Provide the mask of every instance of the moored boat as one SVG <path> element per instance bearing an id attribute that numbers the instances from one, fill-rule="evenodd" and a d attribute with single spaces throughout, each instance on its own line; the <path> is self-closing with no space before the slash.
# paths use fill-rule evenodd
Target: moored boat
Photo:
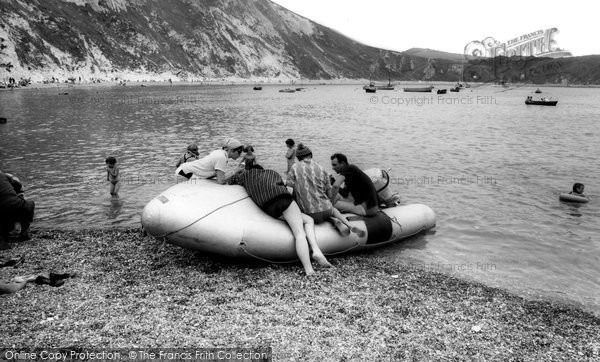
<path id="1" fill-rule="evenodd" d="M 553 100 L 543 97 L 539 99 L 541 100 L 535 100 L 530 96 L 529 95 L 525 101 L 526 106 L 527 105 L 533 105 L 552 106 L 556 106 L 558 102 L 558 100 Z"/>
<path id="2" fill-rule="evenodd" d="M 431 92 L 434 88 L 433 86 L 430 86 L 426 87 L 421 87 L 407 88 L 403 88 L 404 92 Z"/>
<path id="3" fill-rule="evenodd" d="M 252 90 L 262 90 L 262 86 L 256 86 L 252 88 L 254 89 Z"/>
<path id="4" fill-rule="evenodd" d="M 447 89 L 438 89 L 437 92 L 437 94 L 445 94 L 447 93 Z"/>

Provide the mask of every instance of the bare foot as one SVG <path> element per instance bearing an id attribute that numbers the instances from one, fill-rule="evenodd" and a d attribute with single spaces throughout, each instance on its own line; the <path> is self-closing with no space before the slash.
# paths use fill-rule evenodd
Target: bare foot
<path id="1" fill-rule="evenodd" d="M 313 258 L 319 265 L 320 266 L 325 268 L 329 268 L 333 267 L 327 260 L 323 254 L 321 253 L 316 253 L 318 254 L 313 253 Z"/>
<path id="2" fill-rule="evenodd" d="M 342 236 L 348 236 L 350 233 L 350 229 L 339 220 L 335 218 L 332 218 L 332 220 L 336 229 L 339 231 Z"/>
<path id="3" fill-rule="evenodd" d="M 363 230 L 357 227 L 353 227 L 355 226 L 351 227 L 350 230 L 358 236 L 362 238 L 362 237 L 366 236 L 366 231 Z"/>

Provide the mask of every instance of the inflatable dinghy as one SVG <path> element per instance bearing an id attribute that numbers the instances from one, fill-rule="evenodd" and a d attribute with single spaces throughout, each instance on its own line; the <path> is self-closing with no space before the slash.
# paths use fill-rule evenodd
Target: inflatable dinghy
<path id="1" fill-rule="evenodd" d="M 563 193 L 559 195 L 559 200 L 565 202 L 585 203 L 587 203 L 590 201 L 587 197 L 575 195 L 567 193 Z"/>
<path id="2" fill-rule="evenodd" d="M 192 179 L 171 187 L 149 202 L 142 211 L 141 222 L 146 232 L 155 237 L 181 247 L 236 258 L 256 258 L 272 262 L 293 261 L 297 259 L 293 234 L 285 221 L 273 218 L 264 213 L 250 198 L 243 187 L 235 185 L 220 185 L 210 180 Z M 347 214 L 351 224 L 367 231 L 365 236 L 359 237 L 354 233 L 343 237 L 329 221 L 315 226 L 317 243 L 324 254 L 330 255 L 376 247 L 404 239 L 434 227 L 436 223 L 436 216 L 432 209 L 423 204 L 412 204 L 383 209 L 377 216 L 366 218 Z"/>

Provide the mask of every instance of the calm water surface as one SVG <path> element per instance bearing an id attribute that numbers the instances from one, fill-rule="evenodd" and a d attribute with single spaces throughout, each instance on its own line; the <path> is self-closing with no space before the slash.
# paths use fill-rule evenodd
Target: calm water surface
<path id="1" fill-rule="evenodd" d="M 277 92 L 278 86 L 265 86 L 262 91 L 253 91 L 251 86 L 175 86 L 26 89 L 0 92 L 0 116 L 8 117 L 8 123 L 0 126 L 0 169 L 14 173 L 24 181 L 28 197 L 37 202 L 35 228 L 137 227 L 143 205 L 175 182 L 173 165 L 188 143 L 197 141 L 203 154 L 217 148 L 220 140 L 232 135 L 254 145 L 260 164 L 283 172 L 285 165 L 285 139 L 290 137 L 310 145 L 317 161 L 329 167 L 329 154 L 342 151 L 358 166 L 391 168 L 392 187 L 401 194 L 405 203 L 425 203 L 437 212 L 438 225 L 434 232 L 376 251 L 398 262 L 453 274 L 510 290 L 524 296 L 560 299 L 578 304 L 600 314 L 600 125 L 600 89 L 542 88 L 544 95 L 560 99 L 557 107 L 524 106 L 524 100 L 535 88 L 505 88 L 485 86 L 445 95 L 383 91 L 368 95 L 358 86 L 310 86 L 304 91 L 291 94 Z M 110 200 L 103 160 L 110 155 L 117 157 L 124 182 L 119 201 Z M 575 182 L 583 182 L 593 202 L 583 205 L 560 203 L 557 197 Z"/>

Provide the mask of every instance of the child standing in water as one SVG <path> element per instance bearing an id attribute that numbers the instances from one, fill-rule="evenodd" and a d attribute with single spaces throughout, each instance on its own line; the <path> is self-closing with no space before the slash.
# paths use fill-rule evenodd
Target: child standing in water
<path id="1" fill-rule="evenodd" d="M 296 151 L 295 142 L 293 139 L 289 138 L 285 142 L 288 149 L 285 156 L 287 160 L 287 166 L 286 175 L 287 175 L 291 172 L 291 168 L 295 161 L 296 155 Z"/>
<path id="2" fill-rule="evenodd" d="M 114 197 L 118 197 L 118 192 L 120 188 L 119 175 L 119 170 L 116 164 L 117 162 L 115 157 L 109 156 L 105 161 L 107 168 L 106 167 L 107 173 L 107 179 L 110 183 L 110 194 Z"/>

